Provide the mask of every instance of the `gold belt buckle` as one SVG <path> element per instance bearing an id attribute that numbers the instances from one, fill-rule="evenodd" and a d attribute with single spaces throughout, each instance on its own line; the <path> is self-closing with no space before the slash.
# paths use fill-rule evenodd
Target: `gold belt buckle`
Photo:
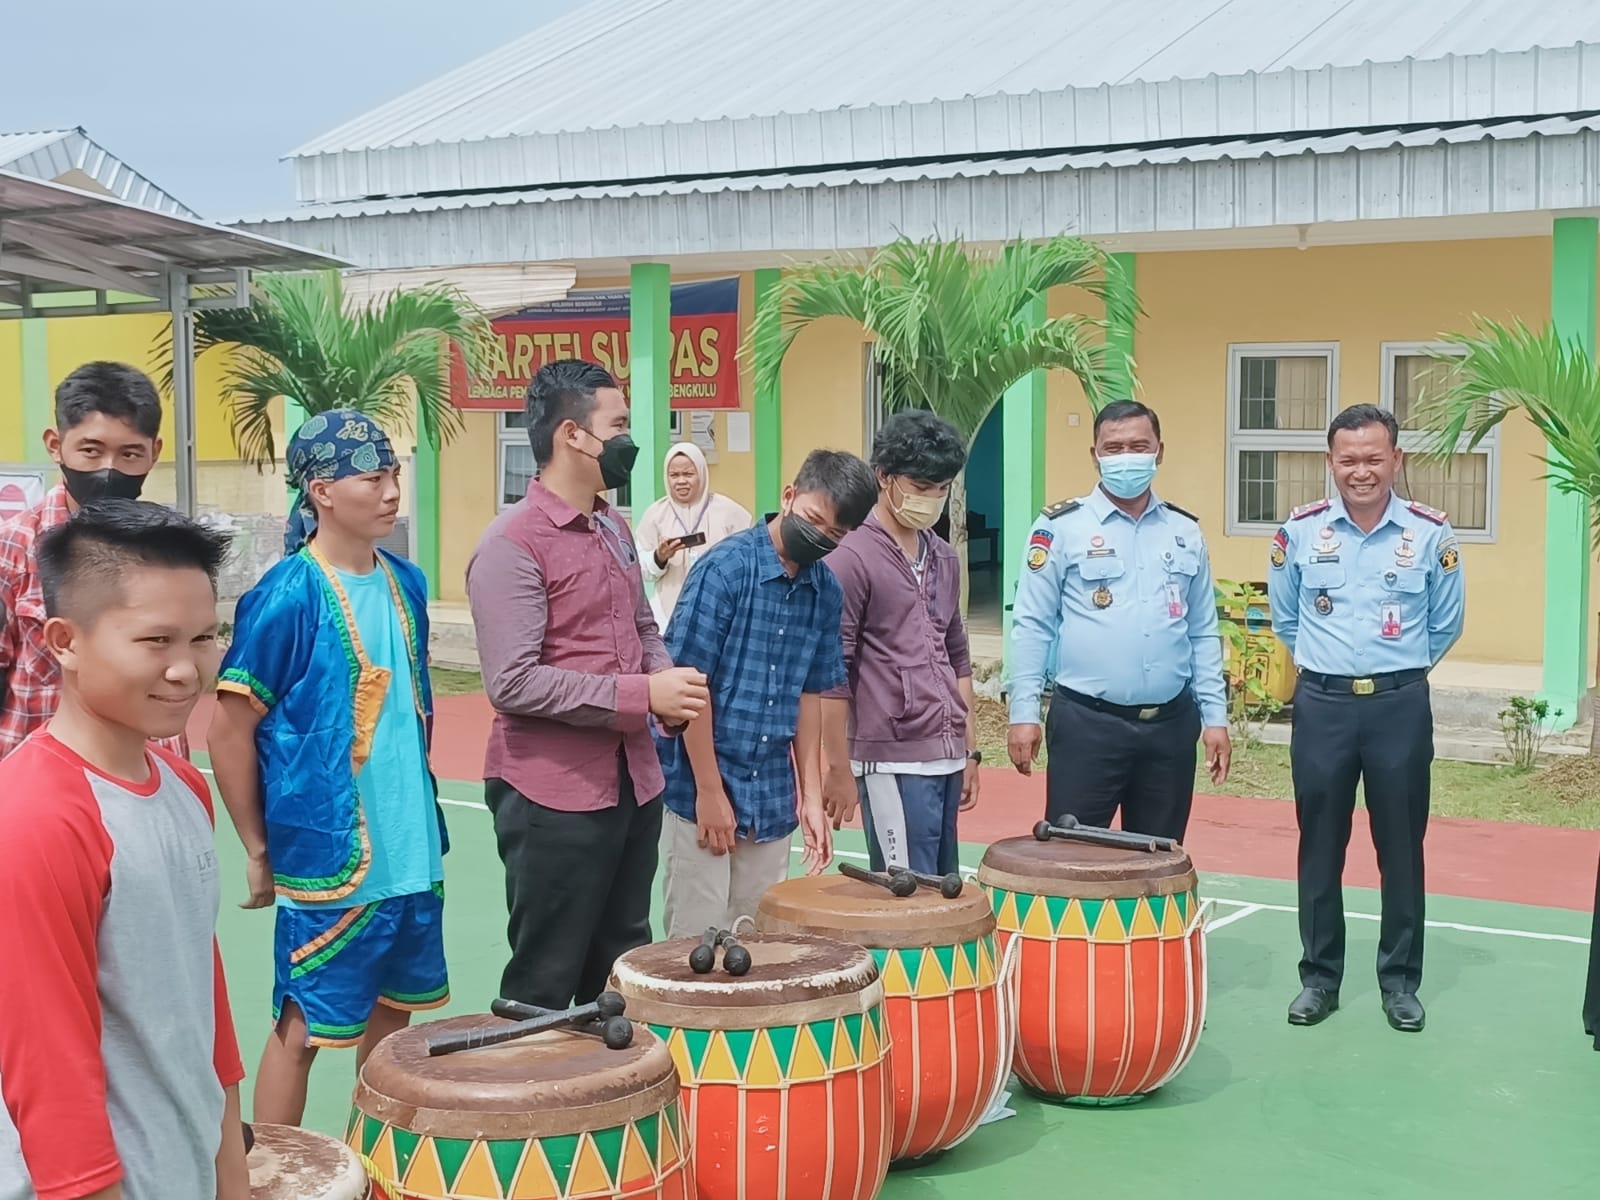
<path id="1" fill-rule="evenodd" d="M 1141 708 L 1138 715 L 1138 719 L 1142 721 L 1147 721 L 1152 719 L 1160 713 L 1160 706 Z"/>
<path id="2" fill-rule="evenodd" d="M 1374 694 L 1376 690 L 1375 681 L 1370 678 L 1358 678 L 1352 680 L 1352 694 L 1365 696 Z"/>

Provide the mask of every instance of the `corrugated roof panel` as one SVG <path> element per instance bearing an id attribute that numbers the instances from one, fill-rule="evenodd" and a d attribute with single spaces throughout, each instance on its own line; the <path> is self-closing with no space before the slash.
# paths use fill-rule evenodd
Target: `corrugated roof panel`
<path id="1" fill-rule="evenodd" d="M 0 168 L 18 159 L 49 147 L 65 139 L 74 131 L 68 130 L 8 133 L 0 133 Z"/>
<path id="2" fill-rule="evenodd" d="M 50 181 L 64 180 L 83 186 L 96 185 L 110 195 L 144 208 L 177 216 L 194 217 L 198 215 L 93 140 L 81 129 L 9 134 L 0 133 L 0 168 L 17 175 Z"/>
<path id="3" fill-rule="evenodd" d="M 1198 0 L 1010 0 L 1004 5 L 975 6 L 963 0 L 787 0 L 598 0 L 321 136 L 293 152 L 298 155 L 521 135 L 810 112 L 1112 84 L 1350 65 L 1600 42 L 1600 5 L 1591 0 L 1421 0 L 1399 5 L 1392 0 Z"/>

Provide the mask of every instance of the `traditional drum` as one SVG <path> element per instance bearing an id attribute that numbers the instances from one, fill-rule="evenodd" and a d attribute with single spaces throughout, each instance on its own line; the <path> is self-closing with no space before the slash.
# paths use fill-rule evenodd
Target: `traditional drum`
<path id="1" fill-rule="evenodd" d="M 254 1143 L 247 1158 L 252 1200 L 366 1200 L 370 1195 L 369 1179 L 356 1154 L 334 1138 L 299 1128 L 268 1124 L 253 1124 Z"/>
<path id="2" fill-rule="evenodd" d="M 1169 1081 L 1186 1065 L 1197 1044 L 1204 1019 L 1207 992 L 1203 920 L 1197 898 L 1197 877 L 1188 855 L 1173 842 L 1153 851 L 1075 841 L 1016 837 L 992 844 L 982 860 L 978 878 L 990 895 L 1002 943 L 1019 942 L 1017 1046 L 1013 1066 L 1022 1083 L 1048 1098 L 1087 1103 L 1117 1103 L 1138 1099 Z"/>
<path id="3" fill-rule="evenodd" d="M 720 961 L 710 973 L 698 974 L 687 963 L 696 939 L 676 939 L 630 950 L 616 962 L 609 987 L 626 997 L 628 1016 L 666 1039 L 683 1081 L 688 1130 L 701 1200 L 766 1200 L 783 1196 L 808 1200 L 869 1200 L 879 1192 L 887 1173 L 892 1104 L 881 981 L 872 957 L 864 949 L 820 937 L 760 935 L 741 940 L 752 959 L 748 973 L 733 976 Z"/>
<path id="4" fill-rule="evenodd" d="M 790 879 L 770 889 L 761 900 L 754 922 L 762 932 L 815 934 L 867 947 L 878 967 L 884 988 L 895 1102 L 890 1154 L 893 1160 L 915 1159 L 954 1146 L 967 1137 L 996 1098 L 1009 1073 L 1014 1033 L 996 959 L 995 919 L 983 890 L 969 883 L 954 899 L 923 888 L 907 898 L 840 874 Z"/>
<path id="5" fill-rule="evenodd" d="M 636 1025 L 631 1046 L 613 1051 L 595 1034 L 562 1029 L 547 1031 L 497 1045 L 430 1057 L 427 1042 L 442 1034 L 507 1024 L 486 1014 L 417 1024 L 384 1039 L 363 1065 L 345 1140 L 363 1156 L 378 1200 L 561 1200 L 574 1197 L 694 1200 L 693 1170 L 687 1154 L 677 1072 L 664 1043 Z"/>

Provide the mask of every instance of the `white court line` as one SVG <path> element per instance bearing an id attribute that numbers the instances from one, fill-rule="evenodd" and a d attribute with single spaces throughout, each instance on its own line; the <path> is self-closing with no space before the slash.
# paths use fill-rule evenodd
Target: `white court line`
<path id="1" fill-rule="evenodd" d="M 1425 927 L 1469 933 L 1588 946 L 1591 939 L 1580 936 L 1429 920 L 1425 920 Z M 1220 898 L 1214 898 L 1215 903 L 1235 907 L 1238 911 L 1207 923 L 1207 931 L 1213 931 L 1260 911 L 1298 913 L 1298 907 Z M 441 804 L 488 812 L 487 806 L 481 802 L 440 797 Z M 869 862 L 869 854 L 836 849 L 834 857 Z M 1381 915 L 1348 911 L 1344 914 L 1347 919 L 1381 921 Z M 961 864 L 960 872 L 969 879 L 976 875 L 976 869 Z M 792 855 L 803 855 L 804 847 L 792 847 Z M 197 768 L 205 774 L 215 776 L 210 768 Z"/>

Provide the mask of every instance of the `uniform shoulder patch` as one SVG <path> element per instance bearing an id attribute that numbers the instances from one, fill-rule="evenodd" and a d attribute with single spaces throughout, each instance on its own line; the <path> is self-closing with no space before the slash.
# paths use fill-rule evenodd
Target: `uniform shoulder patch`
<path id="1" fill-rule="evenodd" d="M 1438 525 L 1444 525 L 1447 521 L 1447 514 L 1431 507 L 1417 502 L 1408 502 L 1407 509 L 1413 514 Z"/>
<path id="2" fill-rule="evenodd" d="M 1164 507 L 1173 511 L 1189 519 L 1198 525 L 1200 521 L 1196 515 L 1181 507 L 1169 501 L 1163 501 Z"/>
<path id="3" fill-rule="evenodd" d="M 1041 512 L 1044 517 L 1052 520 L 1076 510 L 1082 505 L 1078 499 L 1067 499 L 1045 507 Z"/>
<path id="4" fill-rule="evenodd" d="M 1300 520 L 1327 510 L 1331 507 L 1331 499 L 1324 498 L 1295 508 L 1289 515 L 1289 520 Z"/>

